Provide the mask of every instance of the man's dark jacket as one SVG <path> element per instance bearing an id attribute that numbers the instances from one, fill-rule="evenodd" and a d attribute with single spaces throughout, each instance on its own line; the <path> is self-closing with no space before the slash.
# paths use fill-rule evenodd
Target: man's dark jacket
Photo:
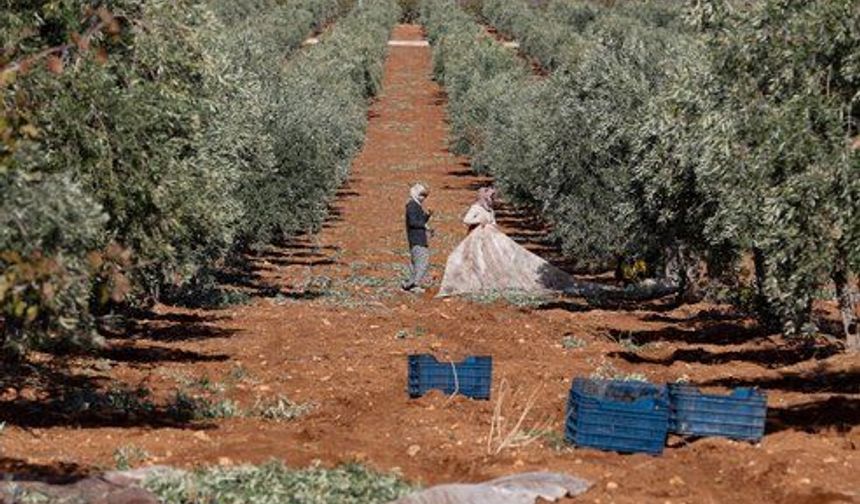
<path id="1" fill-rule="evenodd" d="M 407 237 L 410 248 L 414 246 L 420 246 L 427 247 L 428 243 L 426 226 L 429 219 L 429 214 L 425 212 L 421 205 L 414 200 L 410 199 L 406 206 L 406 219 Z"/>

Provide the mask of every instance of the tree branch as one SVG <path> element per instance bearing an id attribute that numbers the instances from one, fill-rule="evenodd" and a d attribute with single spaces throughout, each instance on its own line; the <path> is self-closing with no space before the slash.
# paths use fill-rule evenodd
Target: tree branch
<path id="1" fill-rule="evenodd" d="M 9 73 L 16 72 L 31 65 L 40 60 L 52 55 L 65 52 L 76 46 L 80 47 L 85 46 L 94 35 L 102 30 L 107 25 L 103 20 L 98 19 L 87 29 L 78 42 L 72 42 L 45 49 L 32 55 L 6 65 L 0 68 L 0 76 Z"/>

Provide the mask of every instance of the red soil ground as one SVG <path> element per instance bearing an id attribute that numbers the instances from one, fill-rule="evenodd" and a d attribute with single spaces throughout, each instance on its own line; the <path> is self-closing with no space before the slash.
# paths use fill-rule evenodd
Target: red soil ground
<path id="1" fill-rule="evenodd" d="M 560 471 L 592 479 L 596 486 L 579 500 L 584 502 L 791 503 L 851 502 L 860 499 L 860 367 L 857 360 L 824 343 L 797 346 L 761 332 L 725 307 L 701 304 L 673 307 L 667 301 L 603 309 L 566 299 L 538 309 L 497 302 L 434 299 L 432 290 L 420 296 L 403 293 L 396 287 L 407 259 L 401 216 L 409 184 L 420 179 L 432 187 L 428 205 L 436 210 L 433 266 L 436 285 L 447 254 L 465 234 L 459 218 L 472 199 L 475 188 L 486 181 L 472 175 L 465 160 L 448 153 L 444 93 L 432 79 L 429 48 L 394 47 L 387 58 L 383 95 L 372 105 L 366 145 L 354 163 L 352 180 L 335 201 L 332 218 L 319 235 L 253 256 L 254 277 L 243 288 L 264 292 L 249 304 L 218 311 L 183 310 L 162 306 L 137 331 L 114 340 L 101 359 L 80 358 L 72 368 L 77 380 L 96 380 L 105 387 L 117 382 L 149 388 L 157 399 L 169 397 L 185 379 L 204 377 L 227 386 L 224 395 L 247 407 L 278 394 L 315 405 L 310 414 L 282 423 L 252 418 L 234 418 L 181 426 L 164 426 L 155 418 L 127 418 L 122 421 L 38 418 L 11 419 L 0 437 L 0 469 L 34 473 L 90 471 L 113 466 L 115 450 L 130 445 L 146 451 L 139 463 L 186 466 L 264 462 L 275 457 L 297 467 L 319 460 L 328 466 L 356 459 L 380 470 L 400 470 L 408 479 L 425 484 L 480 480 L 530 469 Z M 744 384 L 761 386 L 769 395 L 768 433 L 759 445 L 712 438 L 692 441 L 672 437 L 663 456 L 625 455 L 565 447 L 558 443 L 570 378 L 599 372 L 641 373 L 654 382 L 687 379 L 714 387 Z M 502 412 L 511 426 L 522 411 L 528 394 L 539 394 L 523 426 L 541 433 L 529 446 L 487 453 L 494 403 L 433 394 L 411 401 L 405 392 L 406 355 L 418 351 L 454 359 L 470 354 L 489 354 L 495 358 L 494 394 L 503 378 L 515 393 Z M 512 212 L 500 212 L 506 230 L 545 254 L 531 220 Z M 44 383 L 8 388 L 0 399 L 5 406 L 48 397 Z M 393 39 L 421 39 L 420 28 L 400 24 Z M 566 350 L 563 337 L 577 337 L 585 346 Z M 245 376 L 230 383 L 231 370 L 242 368 Z"/>

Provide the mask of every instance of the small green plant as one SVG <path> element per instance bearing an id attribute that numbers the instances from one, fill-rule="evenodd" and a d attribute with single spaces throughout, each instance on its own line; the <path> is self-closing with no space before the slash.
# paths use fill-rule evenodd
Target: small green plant
<path id="1" fill-rule="evenodd" d="M 632 332 L 628 331 L 622 336 L 620 335 L 612 339 L 618 344 L 627 352 L 632 353 L 637 353 L 648 349 L 651 345 L 651 343 L 639 343 L 634 337 Z"/>
<path id="2" fill-rule="evenodd" d="M 213 381 L 207 376 L 193 377 L 183 373 L 168 372 L 164 375 L 174 379 L 182 388 L 211 393 L 223 393 L 228 388 L 226 384 L 214 381 Z"/>
<path id="3" fill-rule="evenodd" d="M 382 301 L 392 297 L 400 291 L 401 279 L 388 275 L 382 276 L 360 273 L 361 268 L 365 267 L 364 263 L 358 262 L 350 265 L 348 274 L 344 277 L 331 278 L 327 277 L 315 277 L 308 281 L 300 288 L 307 292 L 312 292 L 324 303 L 340 308 L 369 310 L 381 305 Z"/>
<path id="4" fill-rule="evenodd" d="M 48 409 L 53 412 L 59 412 L 69 416 L 94 415 L 114 417 L 121 416 L 127 417 L 140 416 L 145 416 L 153 413 L 156 409 L 155 403 L 150 399 L 151 391 L 143 387 L 135 389 L 130 389 L 118 384 L 112 384 L 108 390 L 103 391 L 92 388 L 84 388 L 71 390 L 61 397 L 48 403 Z"/>
<path id="5" fill-rule="evenodd" d="M 515 291 L 508 291 L 504 293 L 504 299 L 510 304 L 520 308 L 536 308 L 542 305 L 546 301 L 546 297 L 541 295 L 526 293 Z"/>
<path id="6" fill-rule="evenodd" d="M 248 379 L 249 375 L 248 371 L 241 365 L 236 364 L 232 367 L 229 372 L 225 379 L 231 386 L 246 379 Z"/>
<path id="7" fill-rule="evenodd" d="M 323 275 L 309 277 L 301 286 L 301 290 L 319 292 L 327 295 L 332 289 L 334 282 L 331 277 Z"/>
<path id="8" fill-rule="evenodd" d="M 115 450 L 113 456 L 117 470 L 128 470 L 149 458 L 150 454 L 141 448 L 131 444 L 121 446 Z"/>
<path id="9" fill-rule="evenodd" d="M 345 282 L 350 285 L 361 287 L 380 287 L 384 286 L 388 282 L 385 278 L 369 276 L 354 274 L 347 278 Z"/>
<path id="10" fill-rule="evenodd" d="M 492 304 L 502 300 L 514 306 L 521 308 L 535 308 L 541 306 L 546 300 L 545 296 L 538 295 L 515 290 L 493 290 L 484 292 L 467 295 L 466 298 L 474 302 L 482 304 Z"/>
<path id="11" fill-rule="evenodd" d="M 49 504 L 57 501 L 53 496 L 34 490 L 25 489 L 18 487 L 15 491 L 16 500 L 13 502 L 19 502 L 22 504 Z"/>
<path id="12" fill-rule="evenodd" d="M 178 390 L 175 394 L 172 402 L 168 405 L 167 410 L 171 418 L 178 421 L 187 421 L 209 419 L 217 419 L 234 418 L 242 415 L 242 410 L 236 402 L 230 399 L 222 399 L 214 400 L 207 397 L 194 396 L 190 395 L 184 390 Z"/>
<path id="13" fill-rule="evenodd" d="M 296 470 L 288 468 L 279 462 L 271 462 L 260 466 L 218 467 L 206 468 L 187 473 L 160 474 L 144 481 L 143 486 L 155 494 L 160 501 L 183 504 L 216 502 L 226 504 L 237 504 L 250 502 L 309 503 L 336 502 L 342 504 L 372 504 L 390 502 L 413 491 L 412 487 L 401 479 L 400 475 L 378 473 L 357 464 L 351 464 L 332 469 L 315 466 L 306 469 Z"/>
<path id="14" fill-rule="evenodd" d="M 633 353 L 637 353 L 645 349 L 649 345 L 645 344 L 638 344 L 635 340 L 631 338 L 632 339 L 622 339 L 618 342 L 625 351 Z"/>
<path id="15" fill-rule="evenodd" d="M 411 332 L 409 329 L 403 328 L 397 331 L 395 335 L 395 339 L 402 339 L 419 338 L 424 336 L 428 333 L 427 329 L 421 326 L 416 326 Z"/>
<path id="16" fill-rule="evenodd" d="M 596 379 L 603 379 L 625 381 L 632 381 L 647 382 L 648 380 L 644 374 L 640 373 L 624 373 L 611 363 L 605 360 L 591 373 L 590 377 Z"/>
<path id="17" fill-rule="evenodd" d="M 397 273 L 402 279 L 406 279 L 410 273 L 410 267 L 407 263 L 403 262 L 404 263 L 388 263 L 388 268 Z"/>
<path id="18" fill-rule="evenodd" d="M 201 411 L 201 415 L 203 419 L 233 418 L 242 416 L 243 412 L 237 402 L 230 399 L 222 399 L 215 401 L 203 401 L 203 407 Z"/>
<path id="19" fill-rule="evenodd" d="M 495 291 L 491 291 L 489 292 L 485 292 L 469 294 L 464 297 L 473 302 L 481 304 L 492 304 L 498 301 L 501 297 L 499 293 Z"/>
<path id="20" fill-rule="evenodd" d="M 544 429 L 540 430 L 536 430 L 529 433 L 532 435 L 540 438 L 544 446 L 555 451 L 561 451 L 569 448 L 569 446 L 565 439 L 564 434 L 556 430 L 548 429 Z"/>
<path id="21" fill-rule="evenodd" d="M 562 338 L 562 347 L 567 350 L 574 349 L 582 348 L 586 346 L 586 342 L 582 339 L 576 336 L 572 335 L 567 335 Z"/>
<path id="22" fill-rule="evenodd" d="M 293 420 L 306 414 L 312 409 L 312 405 L 308 403 L 297 403 L 282 395 L 278 395 L 273 401 L 265 402 L 258 400 L 253 410 L 253 414 L 258 417 L 279 422 Z"/>

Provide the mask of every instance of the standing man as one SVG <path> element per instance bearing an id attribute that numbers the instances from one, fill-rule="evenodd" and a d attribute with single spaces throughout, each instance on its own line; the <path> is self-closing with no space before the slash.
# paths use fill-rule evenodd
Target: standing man
<path id="1" fill-rule="evenodd" d="M 423 204 L 427 197 L 429 192 L 425 186 L 419 183 L 410 188 L 410 197 L 405 210 L 405 219 L 408 243 L 411 256 L 411 277 L 401 286 L 405 290 L 418 293 L 424 292 L 421 283 L 429 267 L 430 250 L 428 244 L 428 237 L 432 232 L 427 224 L 433 212 L 425 210 Z"/>

